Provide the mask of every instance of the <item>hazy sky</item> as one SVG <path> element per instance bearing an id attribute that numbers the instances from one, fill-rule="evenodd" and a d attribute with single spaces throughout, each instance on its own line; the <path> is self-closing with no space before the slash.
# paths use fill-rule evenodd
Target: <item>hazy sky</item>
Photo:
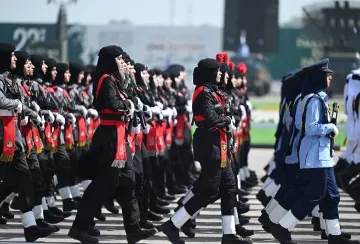
<path id="1" fill-rule="evenodd" d="M 106 24 L 111 20 L 118 20 L 127 19 L 135 24 L 144 25 L 162 25 L 170 23 L 170 15 L 171 2 L 174 2 L 176 11 L 173 20 L 175 25 L 182 25 L 191 24 L 195 25 L 208 24 L 216 26 L 222 26 L 223 22 L 223 16 L 224 0 L 78 0 L 77 4 L 68 6 L 68 19 L 69 23 L 93 24 Z M 47 5 L 47 0 L 0 0 L 1 5 L 0 12 L 0 22 L 20 22 L 51 23 L 55 21 L 58 11 L 57 5 Z M 309 4 L 320 2 L 333 1 L 331 0 L 280 0 L 280 7 L 279 22 L 282 24 L 293 18 L 302 14 L 302 7 Z M 68 0 L 56 0 L 59 2 Z M 257 0 L 247 0 L 251 2 Z"/>

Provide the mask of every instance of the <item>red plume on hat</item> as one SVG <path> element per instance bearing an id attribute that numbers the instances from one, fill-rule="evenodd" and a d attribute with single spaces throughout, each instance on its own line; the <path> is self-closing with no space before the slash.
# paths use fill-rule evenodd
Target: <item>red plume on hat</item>
<path id="1" fill-rule="evenodd" d="M 229 63 L 229 57 L 227 53 L 223 53 L 223 62 L 228 65 Z"/>
<path id="2" fill-rule="evenodd" d="M 229 64 L 228 65 L 231 70 L 234 70 L 235 68 L 235 64 L 233 62 L 229 62 Z"/>
<path id="3" fill-rule="evenodd" d="M 238 64 L 237 67 L 237 68 L 241 75 L 245 75 L 247 71 L 247 67 L 245 63 L 243 62 L 242 62 Z"/>
<path id="4" fill-rule="evenodd" d="M 223 53 L 220 53 L 216 54 L 216 60 L 220 63 L 222 63 L 224 58 L 224 54 Z"/>

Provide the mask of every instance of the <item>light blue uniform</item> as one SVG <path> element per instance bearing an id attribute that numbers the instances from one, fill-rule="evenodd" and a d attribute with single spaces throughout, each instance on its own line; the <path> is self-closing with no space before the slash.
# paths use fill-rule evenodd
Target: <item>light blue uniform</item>
<path id="1" fill-rule="evenodd" d="M 301 102 L 300 113 L 306 112 L 305 124 L 301 125 L 305 127 L 305 135 L 301 142 L 299 153 L 300 165 L 300 169 L 324 168 L 334 167 L 334 161 L 331 155 L 330 139 L 328 136 L 335 128 L 334 124 L 329 123 L 329 112 L 326 111 L 327 118 L 325 118 L 325 110 L 324 105 L 327 101 L 328 98 L 326 92 L 318 92 L 319 96 L 312 94 L 305 96 Z M 304 111 L 306 102 L 308 99 L 312 99 L 308 103 L 306 111 Z"/>

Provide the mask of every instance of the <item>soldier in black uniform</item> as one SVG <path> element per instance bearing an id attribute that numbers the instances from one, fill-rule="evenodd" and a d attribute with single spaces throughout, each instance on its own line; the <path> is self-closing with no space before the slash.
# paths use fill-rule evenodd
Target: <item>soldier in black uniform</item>
<path id="1" fill-rule="evenodd" d="M 22 138 L 20 131 L 20 120 L 22 115 L 30 115 L 31 118 L 37 117 L 35 112 L 31 110 L 21 102 L 21 93 L 20 88 L 16 82 L 12 80 L 12 76 L 11 71 L 16 68 L 16 58 L 14 52 L 15 48 L 12 44 L 2 43 L 0 47 L 0 95 L 1 101 L 0 105 L 1 113 L 0 117 L 2 129 L 1 137 L 2 151 L 1 149 L 0 161 L 10 163 L 8 166 L 4 175 L 3 182 L 0 186 L 0 201 L 2 201 L 16 188 L 19 195 L 19 208 L 22 214 L 22 219 L 26 241 L 32 242 L 42 237 L 46 237 L 54 231 L 38 227 L 32 210 L 34 206 L 34 190 L 30 170 L 26 160 Z"/>
<path id="2" fill-rule="evenodd" d="M 192 216 L 196 216 L 199 211 L 213 201 L 220 193 L 221 199 L 221 208 L 223 224 L 223 232 L 222 243 L 253 243 L 248 239 L 243 239 L 236 235 L 234 213 L 236 189 L 236 185 L 233 173 L 227 159 L 227 138 L 226 133 L 236 130 L 230 118 L 225 116 L 224 99 L 219 92 L 216 84 L 220 82 L 221 74 L 219 70 L 219 63 L 214 59 L 205 59 L 200 61 L 194 71 L 194 84 L 197 85 L 193 97 L 193 109 L 195 122 L 198 127 L 194 135 L 194 139 L 193 143 L 195 159 L 200 162 L 202 169 L 200 176 L 195 184 L 197 189 L 194 196 L 182 207 L 178 210 L 172 218 L 162 225 L 162 230 L 172 243 L 186 243 L 179 236 L 179 230 Z"/>
<path id="3" fill-rule="evenodd" d="M 130 174 L 134 163 L 126 161 L 131 160 L 127 152 L 125 139 L 126 137 L 126 124 L 128 117 L 133 115 L 135 109 L 133 101 L 126 98 L 126 94 L 123 92 L 124 72 L 125 63 L 122 57 L 123 51 L 119 46 L 112 45 L 102 48 L 99 53 L 99 58 L 94 79 L 94 106 L 99 111 L 101 122 L 95 133 L 91 147 L 89 151 L 92 161 L 88 162 L 90 167 L 94 168 L 93 176 L 93 180 L 85 192 L 81 200 L 79 209 L 76 218 L 70 231 L 69 236 L 84 243 L 98 243 L 98 239 L 90 235 L 89 230 L 93 228 L 93 219 L 105 202 L 112 196 L 114 192 L 119 190 L 118 186 L 121 184 L 123 190 L 119 196 L 123 198 L 121 201 L 128 201 L 128 204 L 133 204 L 135 181 L 135 174 Z M 135 243 L 157 233 L 154 229 L 145 231 L 141 229 L 137 221 L 136 216 L 132 216 L 135 209 L 126 209 L 124 212 L 124 222 L 127 235 L 128 243 Z"/>

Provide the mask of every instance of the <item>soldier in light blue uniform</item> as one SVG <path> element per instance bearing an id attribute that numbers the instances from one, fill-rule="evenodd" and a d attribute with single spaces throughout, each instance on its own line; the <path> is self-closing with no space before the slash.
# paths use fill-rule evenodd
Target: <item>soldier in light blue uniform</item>
<path id="1" fill-rule="evenodd" d="M 268 231 L 272 225 L 278 224 L 280 220 L 292 206 L 298 194 L 297 189 L 295 184 L 299 173 L 299 168 L 297 150 L 297 146 L 300 134 L 294 125 L 295 123 L 299 123 L 300 119 L 299 118 L 295 119 L 296 111 L 299 107 L 300 103 L 301 84 L 303 79 L 302 75 L 304 71 L 301 69 L 297 69 L 286 76 L 285 85 L 285 104 L 286 108 L 282 117 L 283 128 L 282 131 L 281 149 L 277 152 L 282 154 L 277 156 L 282 160 L 282 165 L 278 165 L 274 171 L 278 171 L 278 175 L 281 175 L 282 180 L 280 189 L 262 212 L 262 216 L 258 220 L 263 224 L 263 228 Z"/>
<path id="2" fill-rule="evenodd" d="M 333 154 L 331 146 L 331 137 L 336 137 L 339 132 L 336 125 L 330 123 L 330 116 L 327 103 L 328 99 L 325 89 L 330 86 L 332 72 L 328 67 L 329 59 L 324 59 L 312 65 L 305 67 L 306 77 L 303 82 L 302 97 L 299 113 L 301 113 L 301 120 L 299 146 L 299 155 L 300 171 L 298 180 L 300 192 L 295 203 L 279 222 L 279 225 L 272 226 L 271 233 L 281 243 L 292 243 L 290 232 L 297 224 L 301 220 L 310 215 L 314 208 L 319 205 L 325 220 L 325 228 L 329 244 L 356 244 L 360 242 L 349 240 L 349 235 L 343 235 L 341 231 L 339 222 L 338 205 L 340 198 L 338 189 L 335 180 Z"/>

